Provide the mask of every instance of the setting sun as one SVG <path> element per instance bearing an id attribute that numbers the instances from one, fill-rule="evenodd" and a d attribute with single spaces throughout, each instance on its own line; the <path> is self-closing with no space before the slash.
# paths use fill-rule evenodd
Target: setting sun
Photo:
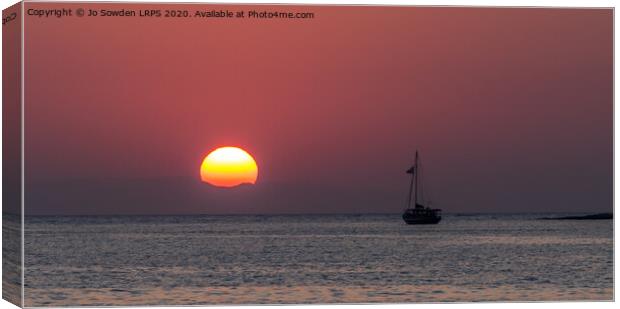
<path id="1" fill-rule="evenodd" d="M 255 184 L 257 179 L 258 172 L 258 168 L 256 163 L 252 156 L 247 152 L 240 148 L 234 147 L 222 147 L 213 151 L 206 156 L 201 165 L 200 172 L 202 181 L 218 187 L 234 187 L 243 184 Z"/>

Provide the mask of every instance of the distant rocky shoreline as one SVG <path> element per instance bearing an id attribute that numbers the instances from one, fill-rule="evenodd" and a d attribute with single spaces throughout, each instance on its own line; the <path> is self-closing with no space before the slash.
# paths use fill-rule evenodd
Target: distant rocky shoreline
<path id="1" fill-rule="evenodd" d="M 580 216 L 576 216 L 554 217 L 548 217 L 538 218 L 541 220 L 602 220 L 613 219 L 613 213 L 600 213 L 598 214 L 586 215 Z"/>

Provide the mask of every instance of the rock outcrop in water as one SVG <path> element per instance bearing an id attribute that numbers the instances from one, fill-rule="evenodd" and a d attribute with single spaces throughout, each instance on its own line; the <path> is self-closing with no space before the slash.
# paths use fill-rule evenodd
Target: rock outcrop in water
<path id="1" fill-rule="evenodd" d="M 598 220 L 613 219 L 613 214 L 611 213 L 601 213 L 597 214 L 580 216 L 570 216 L 551 218 L 553 217 L 549 217 L 539 218 L 542 220 Z"/>

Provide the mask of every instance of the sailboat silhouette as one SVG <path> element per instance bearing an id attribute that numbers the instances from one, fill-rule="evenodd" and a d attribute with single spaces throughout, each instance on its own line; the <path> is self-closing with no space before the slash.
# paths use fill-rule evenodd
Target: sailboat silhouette
<path id="1" fill-rule="evenodd" d="M 411 183 L 408 196 L 407 207 L 402 216 L 403 220 L 408 224 L 437 224 L 441 219 L 441 209 L 434 209 L 424 206 L 425 202 L 421 196 L 423 196 L 421 187 L 421 166 L 418 151 L 416 150 L 414 165 L 405 172 L 411 175 Z M 413 202 L 413 208 L 412 205 L 412 200 Z"/>

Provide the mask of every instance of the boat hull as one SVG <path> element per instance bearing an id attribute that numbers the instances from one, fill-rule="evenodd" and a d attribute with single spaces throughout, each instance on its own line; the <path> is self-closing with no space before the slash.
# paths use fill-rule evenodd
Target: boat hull
<path id="1" fill-rule="evenodd" d="M 405 223 L 412 225 L 417 224 L 438 224 L 441 220 L 441 209 L 436 209 L 426 208 L 421 205 L 416 205 L 416 208 L 412 209 L 408 209 L 403 213 L 402 217 Z"/>
<path id="2" fill-rule="evenodd" d="M 441 217 L 415 217 L 407 216 L 405 213 L 403 216 L 403 220 L 404 220 L 406 224 L 411 225 L 432 224 L 437 224 L 441 221 Z"/>

